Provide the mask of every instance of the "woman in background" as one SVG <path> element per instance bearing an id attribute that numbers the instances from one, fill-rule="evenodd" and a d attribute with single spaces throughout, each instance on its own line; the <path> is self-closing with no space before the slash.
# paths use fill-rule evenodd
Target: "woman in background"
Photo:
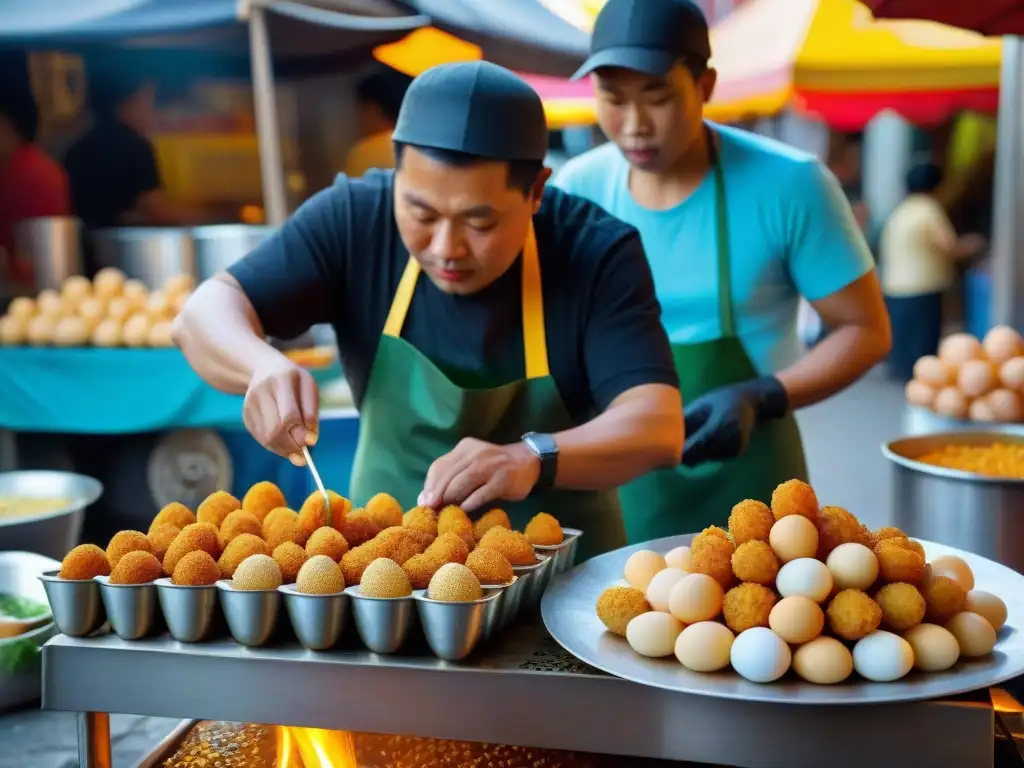
<path id="1" fill-rule="evenodd" d="M 913 378 L 913 366 L 920 357 L 936 353 L 942 332 L 944 294 L 953 286 L 958 262 L 979 252 L 984 246 L 984 238 L 976 233 L 958 237 L 946 211 L 936 196 L 944 178 L 941 169 L 932 162 L 913 167 L 907 177 L 908 195 L 891 214 L 882 231 L 880 242 L 881 281 L 890 315 L 893 341 L 889 359 L 890 375 L 904 382 Z"/>

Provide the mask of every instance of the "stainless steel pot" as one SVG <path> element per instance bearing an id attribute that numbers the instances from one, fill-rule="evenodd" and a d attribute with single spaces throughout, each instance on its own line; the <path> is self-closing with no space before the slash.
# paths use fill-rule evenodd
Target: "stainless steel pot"
<path id="1" fill-rule="evenodd" d="M 248 254 L 275 231 L 274 227 L 264 226 L 234 225 L 214 225 L 195 228 L 191 232 L 194 243 L 196 262 L 196 280 L 202 281 L 226 269 L 232 264 Z"/>
<path id="2" fill-rule="evenodd" d="M 138 227 L 98 230 L 92 233 L 96 261 L 99 267 L 115 267 L 122 270 L 128 277 L 140 280 L 152 290 L 160 289 L 168 278 L 181 274 L 196 276 L 194 244 L 189 230 L 176 228 L 152 228 Z"/>
<path id="3" fill-rule="evenodd" d="M 81 230 L 79 219 L 72 217 L 42 217 L 20 221 L 15 224 L 13 230 L 15 254 L 18 259 L 32 264 L 36 290 L 50 289 L 59 290 L 65 278 L 83 273 L 80 236 Z"/>
<path id="4" fill-rule="evenodd" d="M 15 497 L 55 497 L 68 499 L 67 507 L 35 516 L 0 518 L 0 551 L 18 550 L 33 552 L 61 561 L 69 550 L 78 544 L 86 509 L 101 496 L 103 488 L 100 482 L 90 477 L 62 471 L 25 471 L 0 473 L 0 496 Z"/>
<path id="5" fill-rule="evenodd" d="M 1024 435 L 1024 424 L 1015 423 L 981 422 L 955 419 L 938 414 L 926 408 L 907 404 L 902 417 L 902 431 L 907 436 L 913 436 L 955 432 L 996 433 L 1007 433 Z"/>
<path id="6" fill-rule="evenodd" d="M 921 463 L 917 458 L 948 445 L 989 445 L 996 441 L 1024 446 L 1024 435 L 986 432 L 947 432 L 896 440 L 883 446 L 882 452 L 893 464 L 893 496 L 894 524 L 911 536 L 957 547 L 988 558 L 1024 573 L 1024 479 L 997 478 Z"/>

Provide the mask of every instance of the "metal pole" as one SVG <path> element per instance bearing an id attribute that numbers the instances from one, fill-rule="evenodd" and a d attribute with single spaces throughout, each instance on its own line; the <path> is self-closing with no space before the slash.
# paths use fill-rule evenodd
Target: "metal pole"
<path id="1" fill-rule="evenodd" d="M 1024 261 L 1022 251 L 1024 244 L 1024 217 L 1020 216 L 1017 207 L 1024 198 L 1024 150 L 1022 146 L 1022 129 L 1024 125 L 1024 43 L 1020 37 L 1008 36 L 1003 38 L 1003 43 L 993 201 L 993 216 L 990 278 L 992 287 L 991 325 L 1005 324 L 1024 330 L 1024 290 Z"/>
<path id="2" fill-rule="evenodd" d="M 287 208 L 284 177 L 281 155 L 275 91 L 265 8 L 253 4 L 249 9 L 250 50 L 254 96 L 254 106 L 265 211 L 268 223 L 273 226 L 281 226 L 287 217 Z"/>
<path id="3" fill-rule="evenodd" d="M 109 720 L 109 714 L 103 713 L 85 712 L 77 714 L 79 768 L 113 768 Z"/>

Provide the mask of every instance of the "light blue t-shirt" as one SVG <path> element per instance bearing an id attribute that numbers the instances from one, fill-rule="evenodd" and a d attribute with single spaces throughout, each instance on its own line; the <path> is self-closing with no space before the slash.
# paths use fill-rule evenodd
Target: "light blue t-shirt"
<path id="1" fill-rule="evenodd" d="M 837 292 L 873 269 L 873 259 L 837 180 L 815 157 L 773 140 L 730 127 L 713 126 L 720 137 L 719 156 L 724 172 L 727 203 L 731 285 L 736 331 L 760 375 L 781 371 L 800 357 L 803 350 L 796 328 L 800 295 L 813 302 Z M 611 141 L 566 163 L 553 182 L 565 191 L 585 197 L 639 230 L 652 271 L 666 329 L 672 344 L 689 344 L 718 338 L 722 335 L 719 321 L 715 186 L 713 173 L 709 172 L 690 197 L 671 209 L 656 211 L 639 206 L 628 190 L 629 164 Z"/>

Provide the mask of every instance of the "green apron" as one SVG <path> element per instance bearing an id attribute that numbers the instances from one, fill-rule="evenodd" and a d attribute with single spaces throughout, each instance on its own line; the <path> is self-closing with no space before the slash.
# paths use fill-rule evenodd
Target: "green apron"
<path id="1" fill-rule="evenodd" d="M 376 354 L 360 408 L 360 432 L 352 473 L 350 492 L 354 504 L 363 505 L 377 492 L 391 493 L 406 509 L 415 506 L 431 464 L 454 448 L 461 439 L 471 437 L 497 444 L 515 443 L 528 431 L 555 433 L 575 426 L 549 373 L 539 259 L 532 223 L 522 254 L 522 314 L 526 379 L 488 388 L 461 389 L 445 373 L 400 336 L 420 271 L 417 260 L 410 258 L 395 295 Z M 494 502 L 508 513 L 513 525 L 521 531 L 531 517 L 542 510 L 555 516 L 564 527 L 583 529 L 576 561 L 625 545 L 625 532 L 616 492 L 586 492 L 551 489 L 532 494 L 521 502 Z"/>
<path id="2" fill-rule="evenodd" d="M 629 543 L 633 544 L 667 536 L 697 532 L 710 525 L 725 526 L 732 507 L 741 500 L 748 498 L 769 502 L 775 486 L 789 479 L 808 479 L 800 432 L 792 413 L 784 417 L 757 426 L 745 452 L 735 459 L 724 462 L 710 462 L 693 467 L 681 466 L 652 472 L 620 488 L 620 495 Z M 722 336 L 718 339 L 692 344 L 673 345 L 673 356 L 679 376 L 684 405 L 717 388 L 756 379 L 759 375 L 736 333 L 730 285 L 730 258 L 724 177 L 719 159 L 713 153 L 712 160 L 716 198 L 716 242 L 719 292 L 718 307 Z"/>

